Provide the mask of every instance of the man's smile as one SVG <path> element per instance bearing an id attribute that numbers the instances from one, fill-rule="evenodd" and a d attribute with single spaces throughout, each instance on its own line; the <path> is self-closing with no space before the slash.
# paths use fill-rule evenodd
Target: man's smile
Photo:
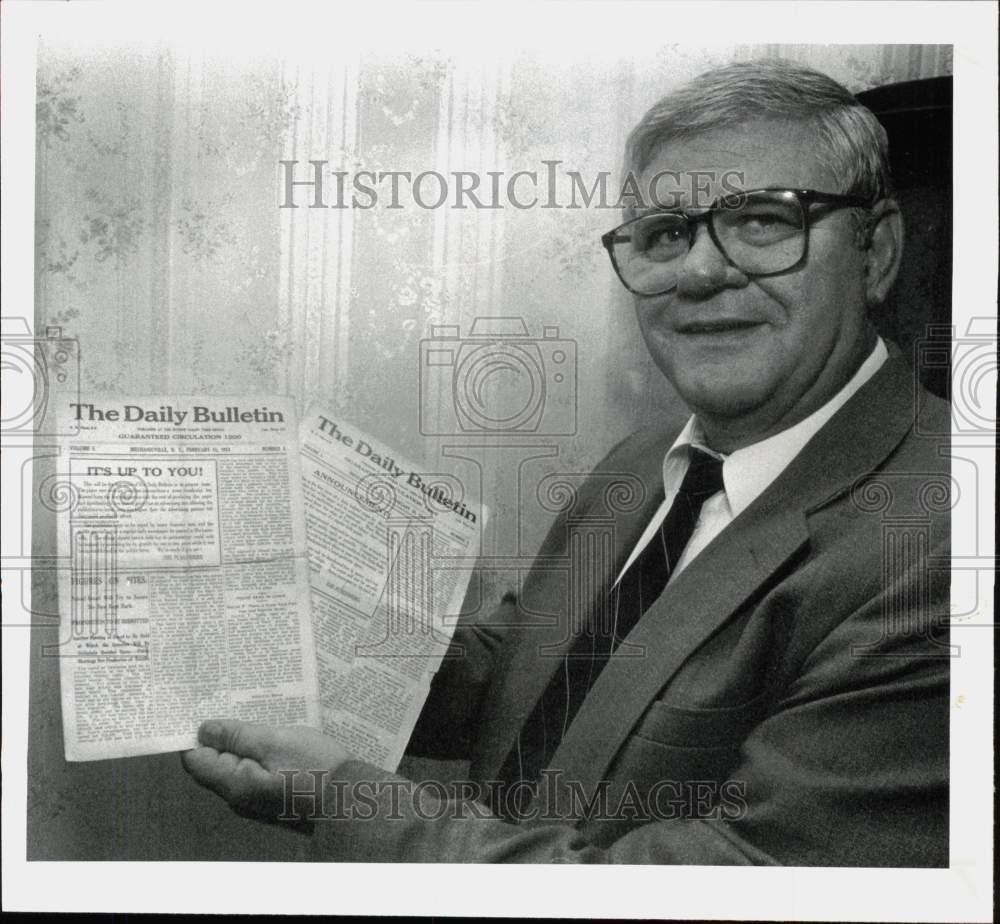
<path id="1" fill-rule="evenodd" d="M 739 333 L 762 327 L 764 322 L 734 318 L 721 318 L 719 319 L 689 321 L 675 325 L 675 330 L 679 333 L 684 335 L 707 336 Z"/>

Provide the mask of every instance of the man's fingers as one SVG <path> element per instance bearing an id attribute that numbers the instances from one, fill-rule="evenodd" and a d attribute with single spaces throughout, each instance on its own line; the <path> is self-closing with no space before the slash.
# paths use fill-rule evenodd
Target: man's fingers
<path id="1" fill-rule="evenodd" d="M 264 768 L 272 771 L 291 770 L 332 769 L 350 756 L 339 743 L 316 729 L 303 726 L 273 726 L 250 723 L 232 719 L 212 719 L 203 722 L 198 731 L 198 740 L 201 745 L 254 760 Z"/>
<path id="2" fill-rule="evenodd" d="M 220 752 L 226 752 L 242 757 L 248 757 L 262 764 L 266 759 L 267 753 L 272 741 L 273 730 L 267 726 L 254 724 L 232 719 L 213 719 L 202 723 L 198 731 L 198 740 L 200 744 Z"/>
<path id="3" fill-rule="evenodd" d="M 197 747 L 189 751 L 181 752 L 180 756 L 182 765 L 189 774 L 196 777 L 201 782 L 202 769 L 204 761 L 207 759 L 207 752 L 212 749 Z"/>
<path id="4" fill-rule="evenodd" d="M 273 775 L 260 766 L 256 761 L 225 752 L 220 752 L 211 747 L 199 747 L 182 754 L 182 762 L 185 768 L 198 782 L 227 799 L 236 792 L 245 788 L 267 786 L 273 781 Z"/>
<path id="5" fill-rule="evenodd" d="M 197 732 L 200 746 L 182 754 L 182 764 L 198 783 L 222 797 L 237 814 L 252 818 L 289 824 L 308 832 L 313 822 L 305 818 L 292 822 L 296 814 L 285 809 L 287 778 L 283 771 L 311 774 L 303 786 L 316 785 L 312 773 L 329 771 L 348 759 L 348 754 L 336 741 L 311 728 L 299 726 L 277 727 L 260 725 L 227 719 L 205 721 Z"/>
<path id="6" fill-rule="evenodd" d="M 282 782 L 252 759 L 239 757 L 226 751 L 222 753 L 211 747 L 199 747 L 182 754 L 182 762 L 186 770 L 202 785 L 219 795 L 238 813 L 255 817 L 270 817 L 281 811 Z"/>

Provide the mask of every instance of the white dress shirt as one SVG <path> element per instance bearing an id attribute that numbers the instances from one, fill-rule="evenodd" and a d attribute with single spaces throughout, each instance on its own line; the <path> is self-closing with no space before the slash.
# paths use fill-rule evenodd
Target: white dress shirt
<path id="1" fill-rule="evenodd" d="M 883 339 L 878 338 L 875 348 L 848 383 L 831 399 L 812 414 L 793 426 L 760 442 L 738 449 L 727 456 L 706 447 L 702 429 L 695 415 L 691 417 L 667 453 L 663 463 L 663 478 L 665 497 L 618 576 L 618 581 L 660 528 L 672 505 L 688 466 L 688 446 L 695 447 L 723 461 L 723 489 L 704 502 L 692 536 L 670 576 L 670 580 L 685 567 L 731 522 L 769 486 L 822 427 L 878 370 L 889 356 Z"/>

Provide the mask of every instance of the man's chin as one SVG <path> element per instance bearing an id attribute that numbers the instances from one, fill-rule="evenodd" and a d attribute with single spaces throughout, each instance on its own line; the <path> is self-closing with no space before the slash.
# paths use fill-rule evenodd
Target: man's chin
<path id="1" fill-rule="evenodd" d="M 717 379 L 691 382 L 679 382 L 675 386 L 679 394 L 691 411 L 703 417 L 721 420 L 739 419 L 753 414 L 766 399 L 766 395 L 760 393 L 760 381 L 756 381 L 720 383 Z"/>

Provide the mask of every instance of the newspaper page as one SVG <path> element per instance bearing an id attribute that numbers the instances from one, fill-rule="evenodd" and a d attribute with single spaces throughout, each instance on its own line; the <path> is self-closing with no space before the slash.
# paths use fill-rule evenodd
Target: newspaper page
<path id="1" fill-rule="evenodd" d="M 263 723 L 318 725 L 319 714 L 308 595 L 308 566 L 294 404 L 287 398 L 95 397 L 60 408 L 77 434 L 66 442 L 63 508 L 59 525 L 60 555 L 71 564 L 61 572 L 61 693 L 66 760 L 76 761 L 143 755 L 193 747 L 200 720 L 223 715 Z"/>
<path id="2" fill-rule="evenodd" d="M 306 509 L 314 626 L 324 730 L 361 758 L 391 772 L 396 770 L 448 643 L 470 579 L 478 551 L 483 512 L 453 476 L 428 473 L 334 414 L 312 408 L 301 424 L 302 477 Z"/>

